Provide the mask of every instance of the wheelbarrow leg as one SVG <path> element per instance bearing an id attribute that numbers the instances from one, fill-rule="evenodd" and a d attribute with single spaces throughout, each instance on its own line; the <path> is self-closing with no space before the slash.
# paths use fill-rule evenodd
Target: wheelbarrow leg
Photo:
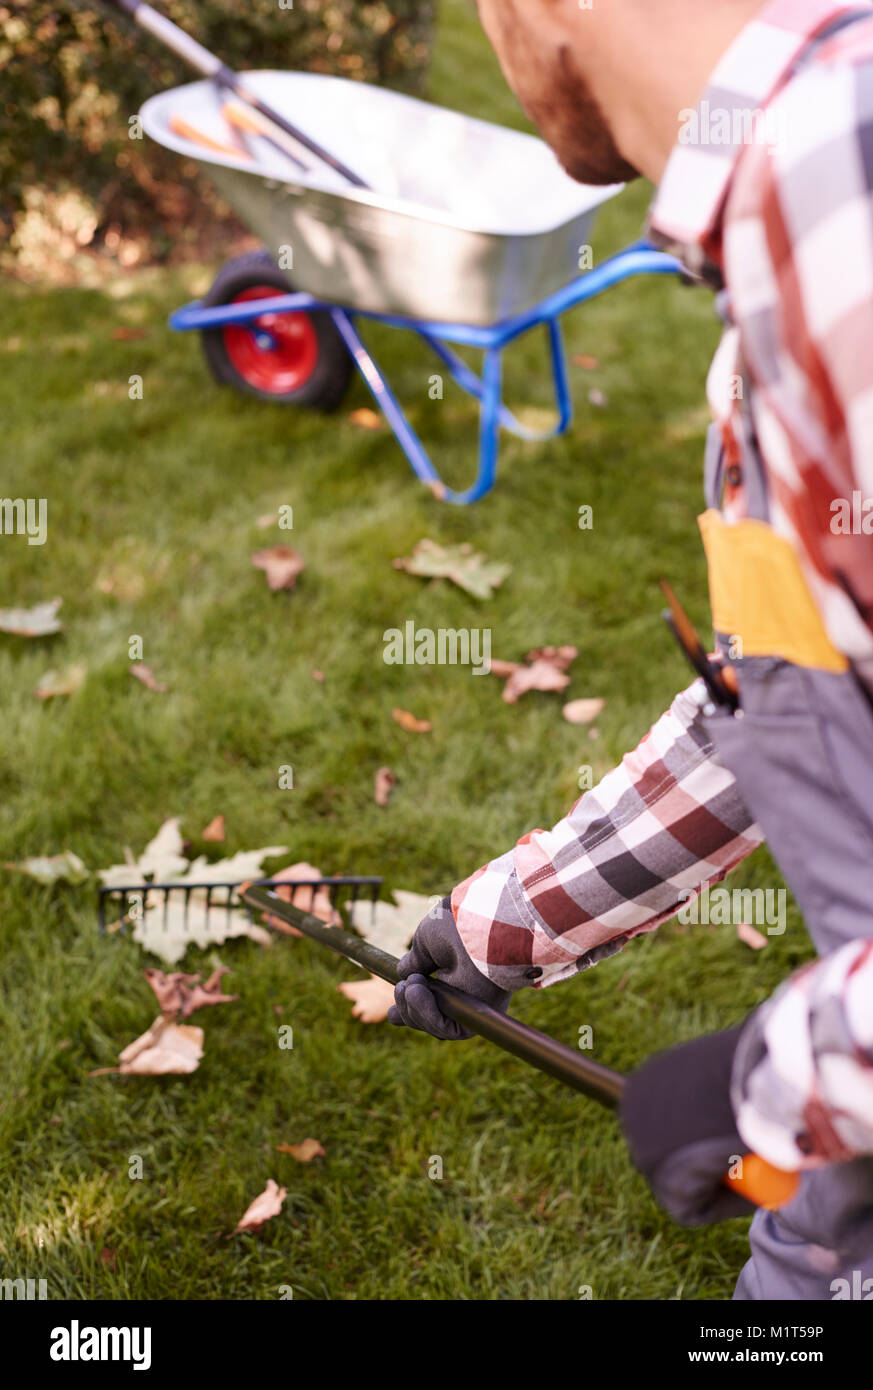
<path id="1" fill-rule="evenodd" d="M 547 328 L 558 418 L 556 424 L 545 430 L 533 430 L 522 424 L 502 400 L 502 391 L 499 401 L 498 417 L 500 426 L 520 438 L 535 442 L 545 441 L 565 433 L 571 422 L 573 414 L 560 321 L 556 316 L 547 321 Z M 481 402 L 485 393 L 483 381 L 467 364 L 432 331 L 419 328 L 419 335 L 445 364 L 456 382 L 465 392 Z M 493 336 L 490 345 L 503 350 L 507 340 L 501 335 Z"/>
<path id="2" fill-rule="evenodd" d="M 367 385 L 388 421 L 406 457 L 417 477 L 440 496 L 444 494 L 444 487 L 420 440 L 409 422 L 380 369 L 361 339 L 347 310 L 333 306 L 330 311 L 334 322 Z"/>
<path id="3" fill-rule="evenodd" d="M 462 494 L 446 488 L 441 495 L 445 501 L 459 505 L 467 505 L 478 500 L 493 487 L 496 473 L 501 415 L 503 409 L 501 400 L 502 382 L 502 347 L 493 347 L 485 350 L 480 389 L 477 393 L 480 403 L 479 448 L 478 472 L 473 485 Z"/>
<path id="4" fill-rule="evenodd" d="M 554 385 L 559 412 L 559 421 L 554 433 L 558 435 L 563 434 L 571 423 L 573 412 L 560 320 L 556 317 L 549 320 L 548 327 L 552 361 Z"/>

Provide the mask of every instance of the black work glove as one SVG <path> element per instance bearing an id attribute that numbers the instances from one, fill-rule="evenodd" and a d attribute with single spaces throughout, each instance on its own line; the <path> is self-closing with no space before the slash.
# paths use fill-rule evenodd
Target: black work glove
<path id="1" fill-rule="evenodd" d="M 730 1096 L 732 1062 L 742 1027 L 705 1036 L 652 1057 L 628 1077 L 621 1105 L 621 1121 L 634 1163 L 649 1182 L 659 1203 L 682 1225 L 694 1226 L 750 1214 L 755 1206 L 724 1185 L 724 1178 L 746 1149 L 737 1129 Z"/>
<path id="2" fill-rule="evenodd" d="M 399 961 L 398 969 L 401 979 L 395 989 L 395 1003 L 388 1012 L 388 1021 L 397 1026 L 407 1026 L 429 1033 L 442 1040 L 470 1039 L 474 1034 L 443 1014 L 435 996 L 425 982 L 425 976 L 431 975 L 487 1003 L 503 1013 L 507 1011 L 512 992 L 497 987 L 474 966 L 460 939 L 449 900 L 447 896 L 428 913 L 417 928 L 409 950 Z"/>

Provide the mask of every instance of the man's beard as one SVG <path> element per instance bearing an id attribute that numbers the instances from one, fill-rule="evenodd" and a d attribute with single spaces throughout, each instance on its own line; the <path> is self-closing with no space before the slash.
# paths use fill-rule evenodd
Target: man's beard
<path id="1" fill-rule="evenodd" d="M 516 93 L 526 113 L 536 126 L 568 174 L 581 183 L 601 185 L 630 181 L 640 176 L 639 171 L 624 158 L 617 147 L 605 117 L 585 78 L 575 70 L 571 51 L 565 46 L 549 62 L 533 92 L 526 82 L 516 85 Z M 530 72 L 530 51 L 526 49 L 520 29 L 510 27 L 513 67 L 514 75 Z"/>

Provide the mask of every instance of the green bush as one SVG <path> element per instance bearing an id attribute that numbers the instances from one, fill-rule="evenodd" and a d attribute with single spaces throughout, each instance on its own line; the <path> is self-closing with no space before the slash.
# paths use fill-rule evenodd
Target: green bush
<path id="1" fill-rule="evenodd" d="M 182 63 L 113 7 L 88 0 L 0 0 L 0 222 L 8 235 L 28 195 L 39 189 L 75 189 L 97 206 L 97 230 L 113 217 L 126 225 L 133 217 L 146 229 L 184 217 L 184 199 L 169 186 L 179 178 L 178 163 L 149 143 L 128 138 L 128 121 L 148 95 L 193 76 Z M 176 0 L 155 0 L 159 9 L 236 68 L 301 68 L 412 89 L 421 81 L 429 55 L 436 0 L 292 0 Z"/>

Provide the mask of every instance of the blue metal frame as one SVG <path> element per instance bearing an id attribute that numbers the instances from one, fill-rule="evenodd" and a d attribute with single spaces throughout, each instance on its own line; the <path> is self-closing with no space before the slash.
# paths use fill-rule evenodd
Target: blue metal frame
<path id="1" fill-rule="evenodd" d="M 680 262 L 641 240 L 553 294 L 527 312 L 485 327 L 428 321 L 344 308 L 299 291 L 242 303 L 205 308 L 198 302 L 184 306 L 170 317 L 170 326 L 178 331 L 201 330 L 252 322 L 263 315 L 318 309 L 328 311 L 373 396 L 386 417 L 414 473 L 442 500 L 463 506 L 477 500 L 489 491 L 495 482 L 500 427 L 526 440 L 544 440 L 564 433 L 572 420 L 572 406 L 559 318 L 563 313 L 625 280 L 640 274 L 680 274 L 685 271 Z M 444 364 L 457 384 L 480 403 L 479 452 L 477 475 L 471 488 L 459 493 L 445 487 L 422 444 L 354 324 L 358 317 L 413 331 L 427 343 Z M 558 418 L 554 428 L 536 432 L 525 427 L 502 402 L 502 357 L 506 346 L 529 330 L 543 324 L 547 325 Z M 447 344 L 482 348 L 484 355 L 482 373 L 479 377 Z M 267 349 L 271 345 L 268 331 L 258 329 L 259 344 Z"/>

